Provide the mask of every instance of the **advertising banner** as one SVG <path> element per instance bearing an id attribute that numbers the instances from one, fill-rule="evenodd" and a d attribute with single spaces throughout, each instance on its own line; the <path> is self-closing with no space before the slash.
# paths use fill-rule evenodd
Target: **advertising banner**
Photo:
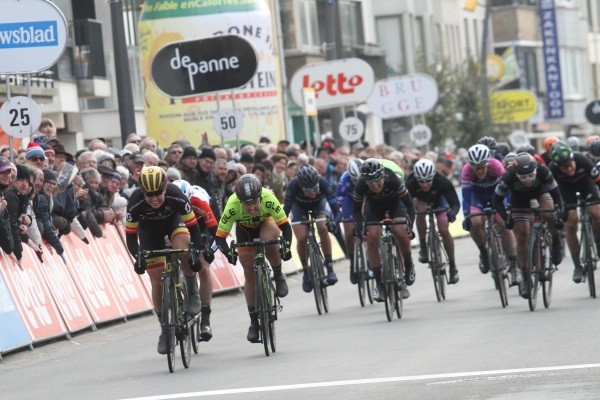
<path id="1" fill-rule="evenodd" d="M 0 327 L 0 353 L 16 349 L 31 344 L 31 339 L 23 321 L 18 311 L 15 303 L 11 296 L 9 289 L 1 273 L 0 274 Z M 0 261 L 0 268 L 4 269 L 4 264 Z"/>
<path id="2" fill-rule="evenodd" d="M 528 90 L 506 90 L 492 93 L 489 97 L 491 116 L 493 123 L 502 123 L 523 122 L 528 120 L 534 116 L 537 111 L 537 98 L 535 94 Z"/>
<path id="3" fill-rule="evenodd" d="M 542 48 L 544 59 L 544 67 L 546 82 L 547 101 L 546 108 L 547 113 L 546 119 L 559 119 L 564 117 L 564 108 L 562 88 L 559 47 L 556 20 L 556 14 L 554 0 L 538 0 L 542 41 Z"/>
<path id="4" fill-rule="evenodd" d="M 175 140 L 186 139 L 196 148 L 201 142 L 203 133 L 207 133 L 209 144 L 221 143 L 221 138 L 215 130 L 213 123 L 213 115 L 221 106 L 239 109 L 244 115 L 244 128 L 240 135 L 240 141 L 258 143 L 261 134 L 267 134 L 274 143 L 284 137 L 283 100 L 281 90 L 281 75 L 280 64 L 276 53 L 278 49 L 277 37 L 272 28 L 272 19 L 267 0 L 250 0 L 226 2 L 171 0 L 166 8 L 164 0 L 146 0 L 140 17 L 139 24 L 141 73 L 143 78 L 146 122 L 148 135 L 156 139 L 161 146 L 166 147 Z M 235 35 L 243 37 L 252 45 L 257 56 L 256 72 L 248 83 L 240 88 L 225 91 L 194 95 L 180 99 L 166 95 L 157 88 L 153 79 L 152 64 L 155 57 L 164 47 L 173 43 L 211 38 L 225 35 Z"/>
<path id="5" fill-rule="evenodd" d="M 426 74 L 420 73 L 390 78 L 383 80 L 377 81 L 367 101 L 369 108 L 374 114 L 383 119 L 387 119 L 403 117 L 413 115 L 424 114 L 433 108 L 437 102 L 439 93 L 437 83 L 434 78 Z"/>
<path id="6" fill-rule="evenodd" d="M 26 328 L 31 338 L 34 342 L 57 337 L 67 334 L 67 329 L 42 275 L 42 271 L 30 260 L 25 250 L 22 264 L 23 270 L 19 269 L 3 252 L 1 253 L 2 261 L 0 268 L 10 292 L 25 323 Z"/>

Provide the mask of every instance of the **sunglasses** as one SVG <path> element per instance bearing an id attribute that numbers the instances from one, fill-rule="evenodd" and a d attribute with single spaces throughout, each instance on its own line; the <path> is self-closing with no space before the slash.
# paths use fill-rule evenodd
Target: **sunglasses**
<path id="1" fill-rule="evenodd" d="M 43 157 L 35 156 L 28 159 L 35 162 L 36 161 L 43 161 L 46 159 Z"/>
<path id="2" fill-rule="evenodd" d="M 430 183 L 432 182 L 433 178 L 425 180 L 416 179 L 419 184 L 423 184 Z"/>
<path id="3" fill-rule="evenodd" d="M 517 174 L 518 179 L 522 182 L 530 181 L 535 179 L 536 177 L 536 171 L 533 172 L 528 174 L 521 175 Z"/>
<path id="4" fill-rule="evenodd" d="M 148 198 L 152 198 L 161 196 L 163 193 L 163 191 L 159 191 L 161 192 L 145 193 L 144 192 L 144 197 Z"/>
<path id="5" fill-rule="evenodd" d="M 309 188 L 303 188 L 303 191 L 306 193 L 314 193 L 318 191 L 319 187 L 318 183 L 316 186 Z"/>

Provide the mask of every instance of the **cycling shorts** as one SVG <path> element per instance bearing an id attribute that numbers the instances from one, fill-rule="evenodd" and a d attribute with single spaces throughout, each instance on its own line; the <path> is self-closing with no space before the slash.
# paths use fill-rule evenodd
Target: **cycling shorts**
<path id="1" fill-rule="evenodd" d="M 235 230 L 236 235 L 236 239 L 238 243 L 247 242 L 251 242 L 255 239 L 260 238 L 260 234 L 262 223 L 274 223 L 274 219 L 271 217 L 269 217 L 259 225 L 255 227 L 248 226 L 237 224 Z M 237 252 L 241 254 L 248 253 L 252 253 L 256 250 L 251 247 L 241 247 L 237 249 Z"/>
<path id="2" fill-rule="evenodd" d="M 571 183 L 559 183 L 559 189 L 565 206 L 570 205 L 575 205 L 577 202 L 577 198 L 576 193 L 579 192 L 581 198 L 587 201 L 595 201 L 600 200 L 600 193 L 596 184 L 592 180 L 586 179 Z M 565 207 L 570 210 L 576 208 L 575 206 Z"/>
<path id="3" fill-rule="evenodd" d="M 293 202 L 291 210 L 292 218 L 291 222 L 297 222 L 309 219 L 308 218 L 308 211 L 312 211 L 313 217 L 314 218 L 321 214 L 325 215 L 327 217 L 331 216 L 331 210 L 330 206 L 325 197 L 322 197 L 319 201 L 312 205 L 307 208 L 297 202 Z"/>
<path id="4" fill-rule="evenodd" d="M 375 202 L 365 198 L 364 207 L 364 222 L 374 222 L 383 220 L 387 211 L 391 219 L 407 216 L 407 211 L 403 202 L 396 198 L 394 201 L 388 202 Z"/>
<path id="5" fill-rule="evenodd" d="M 174 237 L 180 234 L 190 235 L 188 230 L 179 214 L 173 214 L 172 216 L 160 222 L 146 220 L 144 219 L 140 220 L 138 227 L 138 233 L 140 249 L 145 250 L 163 250 L 166 246 L 165 237 L 168 237 L 172 243 Z M 164 266 L 165 256 L 147 259 L 147 269 L 151 269 Z"/>

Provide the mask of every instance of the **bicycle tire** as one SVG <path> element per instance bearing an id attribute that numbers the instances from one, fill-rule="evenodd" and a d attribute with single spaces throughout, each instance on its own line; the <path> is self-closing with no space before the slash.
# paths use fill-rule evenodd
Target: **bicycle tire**
<path id="1" fill-rule="evenodd" d="M 393 255 L 394 271 L 394 281 L 396 309 L 396 314 L 399 320 L 402 318 L 403 310 L 403 296 L 404 280 L 399 277 L 403 277 L 403 264 L 399 254 L 398 248 L 395 247 L 396 251 Z"/>
<path id="2" fill-rule="evenodd" d="M 174 294 L 173 290 L 172 281 L 168 275 L 163 278 L 162 307 L 162 315 L 165 338 L 168 347 L 167 358 L 168 366 L 170 373 L 174 373 L 175 359 L 175 347 L 176 343 L 175 326 L 175 314 L 173 310 L 175 306 Z"/>
<path id="3" fill-rule="evenodd" d="M 191 335 L 191 326 L 189 322 L 180 320 L 179 322 L 180 324 L 179 329 L 181 329 L 179 342 L 182 361 L 184 368 L 189 368 L 191 361 L 192 346 Z"/>
<path id="4" fill-rule="evenodd" d="M 584 250 L 584 257 L 583 262 L 584 266 L 589 289 L 590 297 L 596 298 L 595 276 L 594 275 L 595 264 L 594 260 L 593 247 L 595 243 L 593 239 L 593 233 L 589 222 L 585 222 L 582 226 L 582 233 L 581 246 Z"/>
<path id="5" fill-rule="evenodd" d="M 366 270 L 370 277 L 369 279 L 366 279 L 367 295 L 370 304 L 374 303 L 373 295 L 375 286 L 375 281 L 372 270 L 369 267 L 368 263 L 366 261 L 365 266 L 366 264 Z M 363 250 L 364 252 L 364 247 Z"/>
<path id="6" fill-rule="evenodd" d="M 436 298 L 438 302 L 440 302 L 445 299 L 442 287 L 443 282 L 439 279 L 440 275 L 440 271 L 441 263 L 440 257 L 441 255 L 438 247 L 440 246 L 439 241 L 435 232 L 428 232 L 429 262 L 429 266 L 433 281 Z"/>
<path id="7" fill-rule="evenodd" d="M 381 253 L 382 257 L 382 278 L 385 290 L 384 297 L 386 316 L 388 322 L 392 322 L 395 309 L 395 293 L 396 289 L 394 286 L 392 275 L 392 258 L 391 249 L 388 243 L 382 242 L 382 249 Z"/>
<path id="8" fill-rule="evenodd" d="M 309 242 L 307 252 L 308 250 L 308 258 L 307 256 L 308 263 L 307 267 L 310 279 L 312 283 L 314 295 L 315 303 L 318 315 L 322 315 L 323 311 L 321 305 L 321 293 L 320 288 L 321 284 L 318 279 L 317 268 L 314 254 L 314 250 L 311 244 Z"/>
<path id="9" fill-rule="evenodd" d="M 270 303 L 269 323 L 268 328 L 269 326 L 269 337 L 270 345 L 272 353 L 276 353 L 276 329 L 275 325 L 277 320 L 277 306 L 271 289 L 271 295 L 268 297 L 274 301 Z"/>
<path id="10" fill-rule="evenodd" d="M 365 276 L 366 271 L 366 267 L 364 257 L 364 250 L 362 247 L 362 241 L 357 237 L 354 242 L 353 263 L 353 269 L 352 273 L 356 276 L 357 280 L 357 284 L 359 299 L 361 307 L 364 307 L 366 303 L 366 296 L 367 288 Z"/>
<path id="11" fill-rule="evenodd" d="M 528 302 L 530 311 L 535 311 L 537 302 L 537 297 L 540 285 L 539 278 L 539 272 L 541 267 L 542 267 L 540 239 L 538 238 L 536 233 L 532 233 L 529 242 L 529 264 L 527 270 L 527 275 L 529 290 Z"/>
<path id="12" fill-rule="evenodd" d="M 547 253 L 549 248 L 551 248 L 552 242 L 551 236 L 547 234 L 546 241 L 546 249 L 545 253 L 542 253 L 543 266 L 545 273 L 545 278 L 542 284 L 542 291 L 544 307 L 549 308 L 551 302 L 552 290 L 553 276 L 554 268 L 551 259 Z"/>
<path id="13" fill-rule="evenodd" d="M 267 300 L 265 291 L 266 291 L 264 276 L 261 265 L 256 265 L 256 292 L 257 303 L 255 307 L 258 315 L 261 337 L 261 341 L 263 344 L 265 355 L 270 357 L 269 338 L 268 321 Z"/>
<path id="14" fill-rule="evenodd" d="M 199 352 L 200 334 L 200 321 L 199 317 L 198 317 L 193 320 L 193 323 L 190 331 L 191 337 L 192 347 L 194 354 L 198 354 Z"/>
<path id="15" fill-rule="evenodd" d="M 503 269 L 501 263 L 502 262 L 501 245 L 499 239 L 493 231 L 488 233 L 488 236 L 490 252 L 491 269 L 495 277 L 502 307 L 504 308 L 508 305 L 507 284 L 507 277 L 505 272 L 506 264 Z"/>
<path id="16" fill-rule="evenodd" d="M 328 297 L 328 284 L 322 283 L 326 281 L 325 264 L 318 245 L 315 243 L 313 243 L 314 248 L 313 250 L 313 254 L 315 258 L 315 265 L 317 268 L 317 274 L 318 282 L 324 284 L 319 284 L 319 288 L 323 311 L 328 314 L 329 310 Z"/>

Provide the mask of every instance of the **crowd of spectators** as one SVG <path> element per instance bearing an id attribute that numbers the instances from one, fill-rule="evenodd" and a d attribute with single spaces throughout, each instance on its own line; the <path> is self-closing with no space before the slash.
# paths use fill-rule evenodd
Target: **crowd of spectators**
<path id="1" fill-rule="evenodd" d="M 310 156 L 304 145 L 282 140 L 274 144 L 267 135 L 261 136 L 258 145 L 245 145 L 240 148 L 203 145 L 196 149 L 186 140 L 175 141 L 163 150 L 153 138 L 130 134 L 123 148 L 109 147 L 102 137 L 90 141 L 87 147 L 74 153 L 68 152 L 57 136 L 53 121 L 44 118 L 37 134 L 29 144 L 14 155 L 14 163 L 10 163 L 10 150 L 7 146 L 0 149 L 0 247 L 20 266 L 23 245 L 30 245 L 42 260 L 42 240 L 46 241 L 56 253 L 62 256 L 64 250 L 59 240 L 60 236 L 73 232 L 86 243 L 86 228 L 95 238 L 103 235 L 100 225 L 123 222 L 128 197 L 138 185 L 138 179 L 143 166 L 161 166 L 170 181 L 182 179 L 205 188 L 211 198 L 211 206 L 218 220 L 238 177 L 246 173 L 254 173 L 283 202 L 287 183 L 294 177 L 299 166 L 310 163 L 335 188 L 350 159 L 375 157 L 392 160 L 409 173 L 414 163 L 422 156 L 432 159 L 442 173 L 456 180 L 467 152 L 446 155 L 433 152 L 421 153 L 404 144 L 396 147 L 384 144 L 373 146 L 363 142 L 355 143 L 351 148 L 347 146 L 337 147 L 332 139 L 325 138 Z"/>

